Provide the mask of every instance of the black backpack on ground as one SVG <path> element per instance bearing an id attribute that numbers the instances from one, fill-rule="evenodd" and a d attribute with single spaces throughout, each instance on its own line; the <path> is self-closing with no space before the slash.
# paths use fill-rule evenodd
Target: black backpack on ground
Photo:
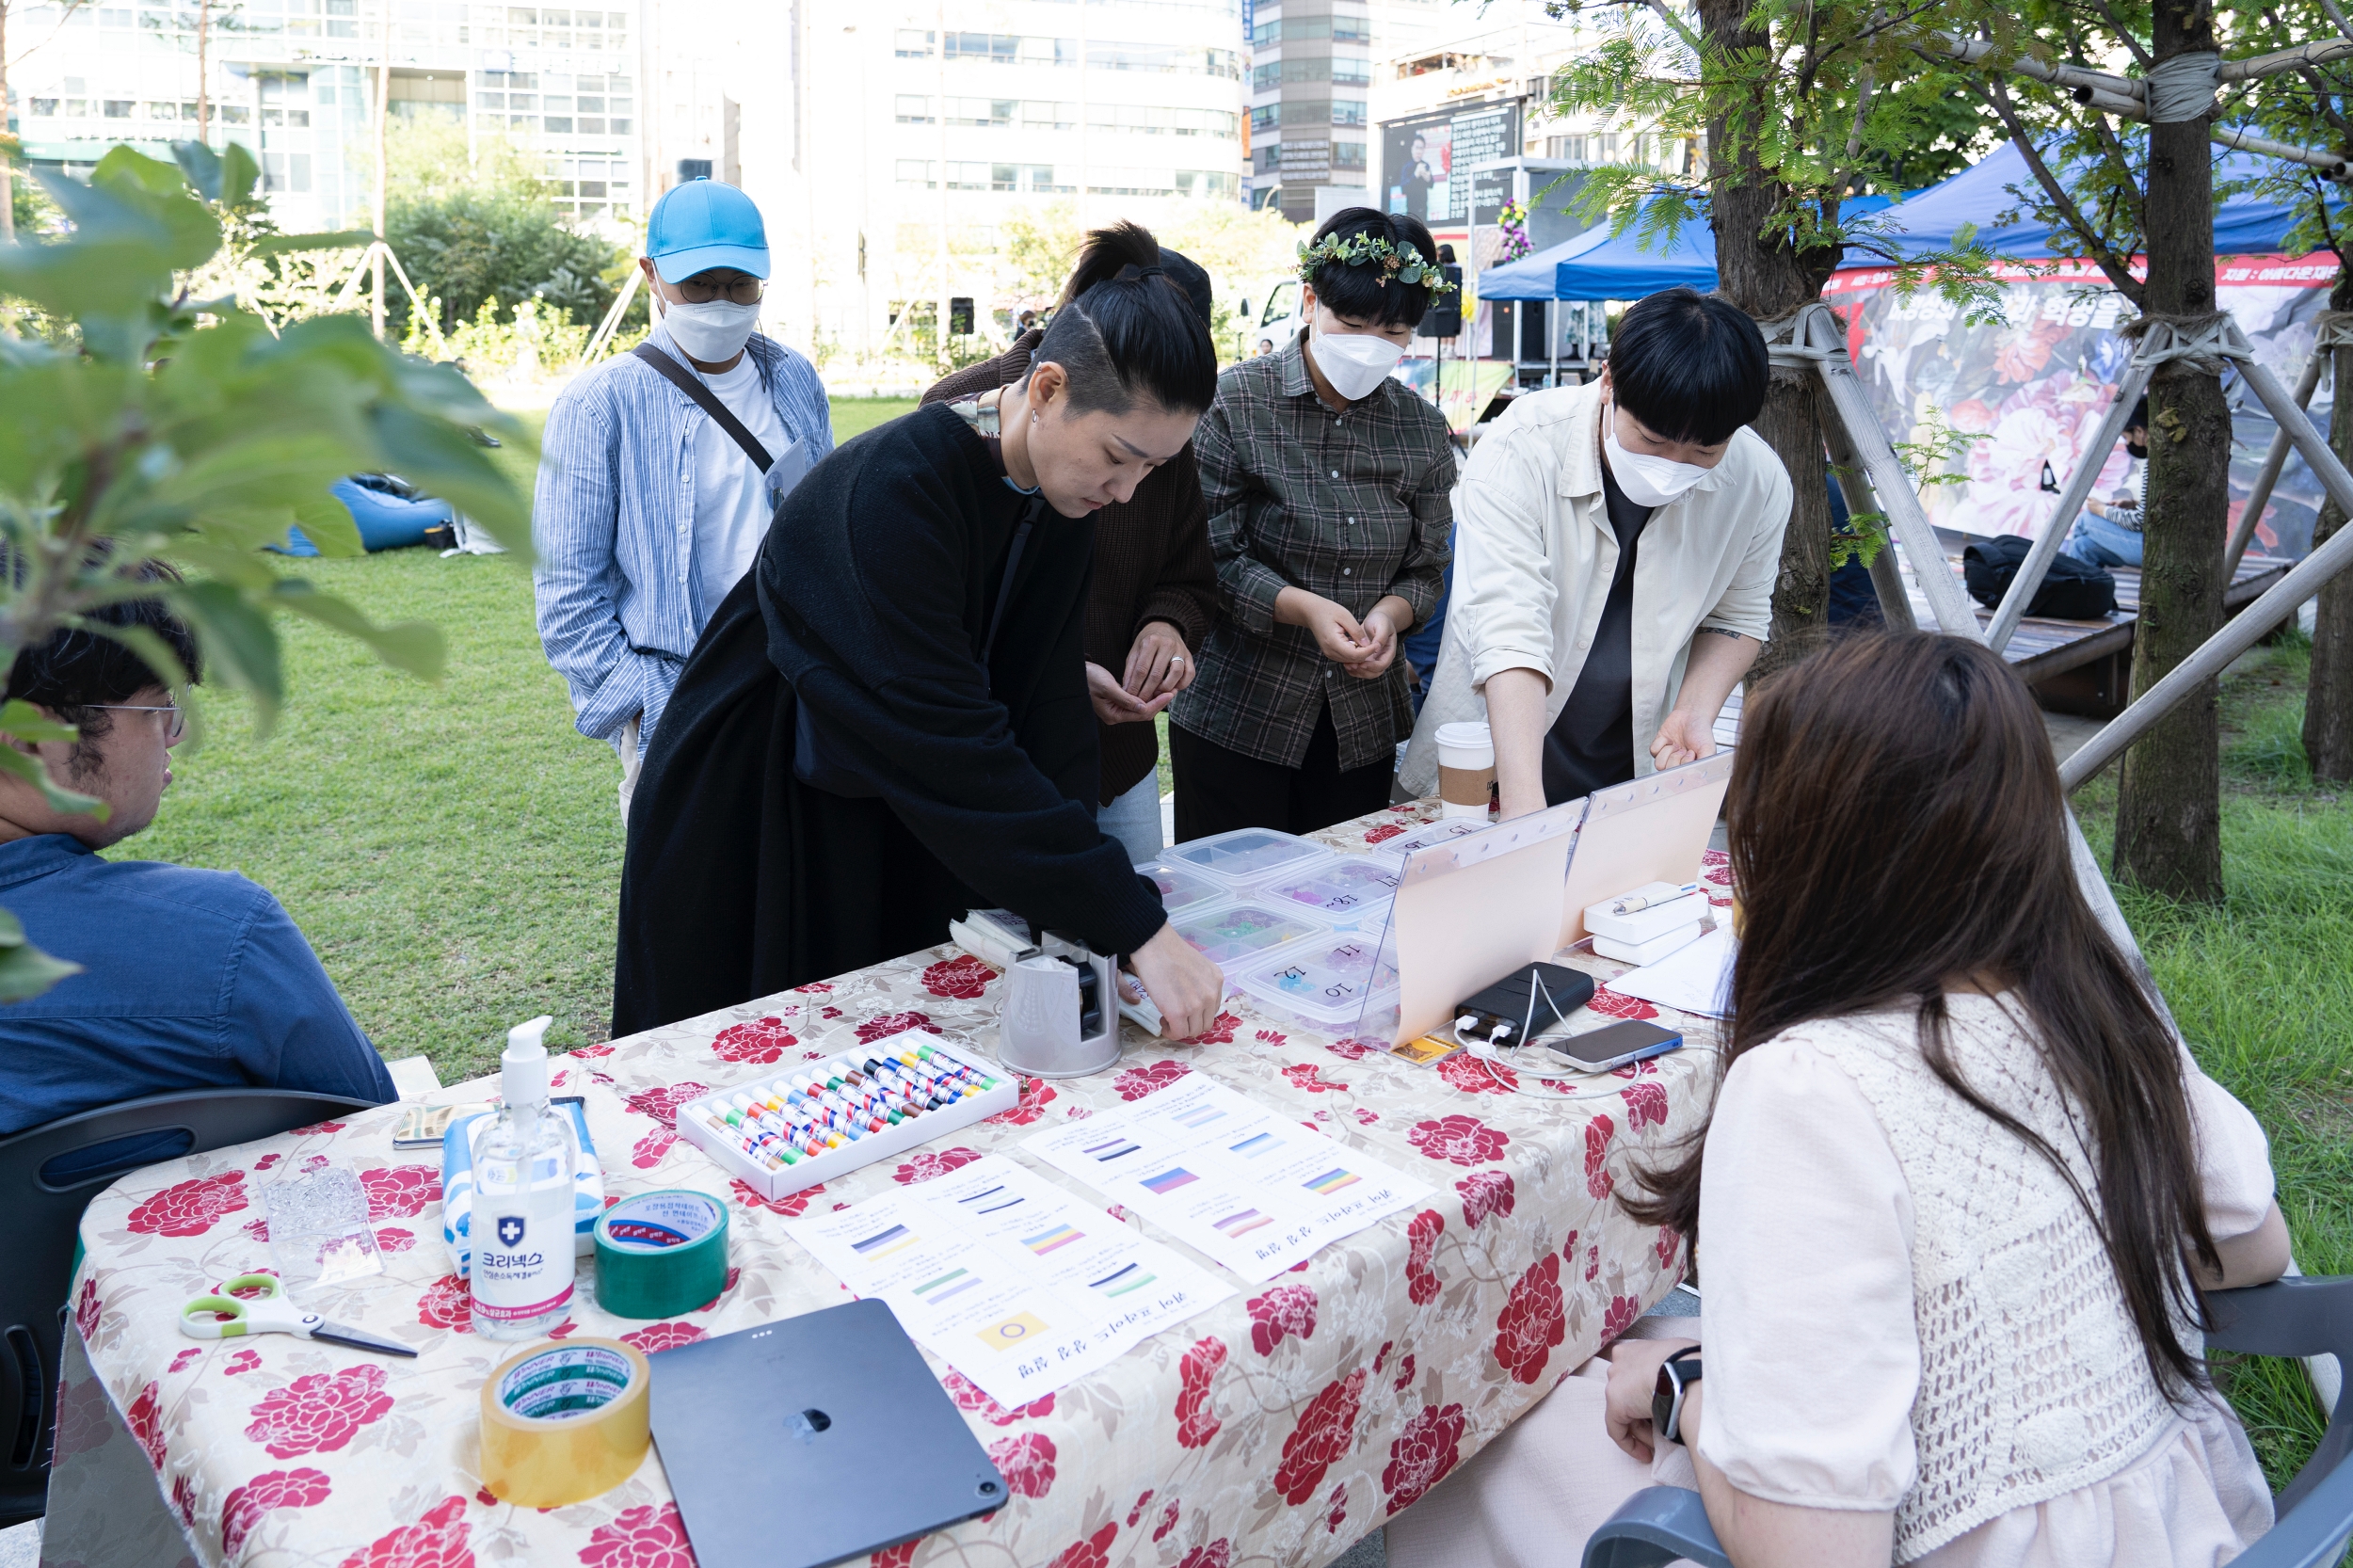
<path id="1" fill-rule="evenodd" d="M 2117 610 L 2114 577 L 2107 571 L 2061 552 L 2053 556 L 2047 573 L 2025 610 L 2026 616 L 2073 620 L 2097 620 Z M 1989 608 L 1998 607 L 2030 551 L 2031 541 L 2019 535 L 1973 539 L 1964 550 L 1964 579 L 1971 597 Z"/>

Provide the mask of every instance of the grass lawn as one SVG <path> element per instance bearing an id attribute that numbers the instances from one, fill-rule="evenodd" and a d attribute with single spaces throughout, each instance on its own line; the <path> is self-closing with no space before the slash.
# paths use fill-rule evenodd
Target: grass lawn
<path id="1" fill-rule="evenodd" d="M 311 939 L 362 1025 L 389 1057 L 425 1053 L 448 1083 L 492 1070 L 506 1026 L 544 1011 L 556 1016 L 550 1043 L 562 1049 L 605 1037 L 621 839 L 611 749 L 576 734 L 562 682 L 546 665 L 534 630 L 529 578 L 508 559 L 437 556 L 418 549 L 357 560 L 287 563 L 381 619 L 429 618 L 449 635 L 449 675 L 436 687 L 399 675 L 306 622 L 281 621 L 292 697 L 274 735 L 256 738 L 244 702 L 225 693 L 207 700 L 204 749 L 183 757 L 158 825 L 117 853 L 240 870 L 279 894 Z M 2297 739 L 2306 648 L 2295 643 L 2260 650 L 2227 683 L 2224 847 L 2230 898 L 2217 909 L 2183 909 L 2124 889 L 2123 905 L 2201 1062 L 2252 1108 L 2270 1134 L 2283 1208 L 2306 1272 L 2353 1272 L 2353 813 L 2340 790 L 2312 786 Z M 2231 1390 L 2277 1482 L 2309 1453 L 2322 1423 L 2298 1373 L 2261 1361 L 2234 1369 Z M 878 399 L 835 405 L 836 437 L 843 440 L 913 406 Z M 2088 832 L 2105 856 L 2115 801 L 2111 776 L 2076 797 Z"/>
<path id="2" fill-rule="evenodd" d="M 2353 808 L 2343 787 L 2313 788 L 2299 739 L 2310 645 L 2300 639 L 2255 650 L 2224 684 L 2223 852 L 2228 898 L 2220 908 L 2190 908 L 2121 888 L 2120 901 L 2201 1065 L 2251 1109 L 2268 1133 L 2281 1202 L 2303 1272 L 2313 1274 L 2353 1273 L 2353 982 L 2344 959 L 2353 949 Z M 2298 1368 L 2277 1361 L 2249 1360 L 2224 1372 L 2230 1393 L 2277 1487 L 2309 1456 L 2326 1423 Z M 2112 769 L 2075 797 L 2088 836 L 2105 862 L 2113 830 L 2114 777 Z"/>

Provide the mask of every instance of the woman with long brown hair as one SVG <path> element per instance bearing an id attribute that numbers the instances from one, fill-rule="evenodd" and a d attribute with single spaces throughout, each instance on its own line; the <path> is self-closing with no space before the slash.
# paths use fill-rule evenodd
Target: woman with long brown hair
<path id="1" fill-rule="evenodd" d="M 2015 675 L 1980 644 L 1917 633 L 1845 641 L 1764 690 L 1747 708 L 1727 809 L 1741 939 L 1721 1080 L 1709 1123 L 1625 1200 L 1630 1212 L 1689 1237 L 1705 1303 L 1703 1341 L 1628 1340 L 1587 1367 L 1390 1530 L 1392 1563 L 1576 1563 L 1590 1530 L 1636 1487 L 1666 1480 L 1698 1487 L 1725 1550 L 1740 1564 L 1844 1568 L 2223 1563 L 2270 1526 L 2270 1500 L 2246 1436 L 2206 1379 L 2199 1351 L 2204 1290 L 2276 1278 L 2289 1262 L 2263 1135 L 2246 1110 L 2199 1070 L 2073 881 L 2058 779 L 2040 716 Z"/>

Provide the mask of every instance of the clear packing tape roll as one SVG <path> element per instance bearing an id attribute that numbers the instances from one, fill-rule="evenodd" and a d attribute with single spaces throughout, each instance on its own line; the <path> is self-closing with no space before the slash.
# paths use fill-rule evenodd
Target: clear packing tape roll
<path id="1" fill-rule="evenodd" d="M 502 1502 L 543 1509 L 571 1505 L 603 1494 L 634 1473 L 649 1448 L 649 1367 L 636 1348 L 613 1339 L 583 1337 L 528 1348 L 501 1365 L 481 1389 L 481 1467 L 484 1483 Z"/>

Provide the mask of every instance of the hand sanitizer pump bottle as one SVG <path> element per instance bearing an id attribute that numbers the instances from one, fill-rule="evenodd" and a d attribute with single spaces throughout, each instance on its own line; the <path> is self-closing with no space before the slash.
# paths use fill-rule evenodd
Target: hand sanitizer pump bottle
<path id="1" fill-rule="evenodd" d="M 575 1287 L 574 1173 L 578 1151 L 569 1120 L 551 1108 L 544 1032 L 552 1018 L 544 1016 L 511 1029 L 502 1059 L 502 1110 L 479 1133 L 473 1154 L 476 1185 L 472 1228 L 471 1288 L 473 1330 L 489 1339 L 524 1340 L 544 1336 L 568 1318 Z"/>

